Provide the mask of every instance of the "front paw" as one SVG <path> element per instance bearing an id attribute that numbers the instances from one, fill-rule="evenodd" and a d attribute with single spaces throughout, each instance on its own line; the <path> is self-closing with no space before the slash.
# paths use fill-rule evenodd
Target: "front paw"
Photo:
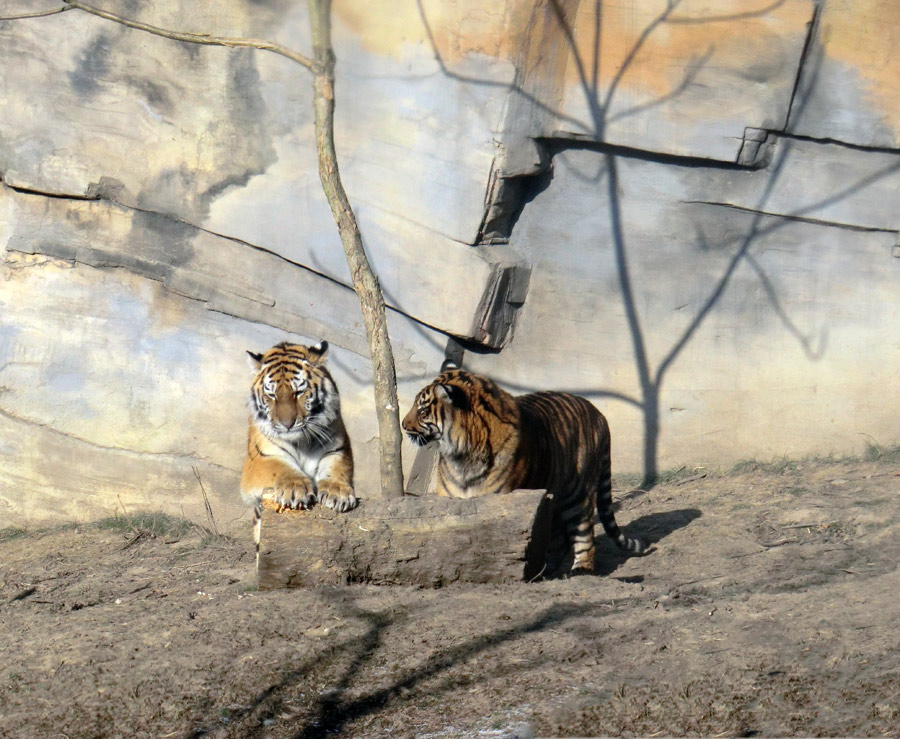
<path id="1" fill-rule="evenodd" d="M 264 493 L 264 497 L 271 499 L 276 505 L 279 512 L 289 509 L 309 509 L 315 504 L 316 498 L 311 481 L 302 477 L 288 474 L 277 477 L 272 487 L 267 489 Z"/>
<path id="2" fill-rule="evenodd" d="M 358 500 L 355 496 L 352 487 L 346 484 L 325 479 L 318 482 L 318 500 L 323 506 L 334 509 L 338 512 L 343 512 L 350 511 L 358 505 Z"/>

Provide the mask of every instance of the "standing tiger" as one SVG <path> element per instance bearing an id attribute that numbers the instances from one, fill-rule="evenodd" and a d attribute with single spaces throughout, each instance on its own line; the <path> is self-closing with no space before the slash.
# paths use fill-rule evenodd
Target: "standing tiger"
<path id="1" fill-rule="evenodd" d="M 329 344 L 323 341 L 310 347 L 283 342 L 260 354 L 247 352 L 256 374 L 252 384 L 249 399 L 250 414 L 247 453 L 241 476 L 241 492 L 244 499 L 254 504 L 256 543 L 259 547 L 259 521 L 262 499 L 273 500 L 280 509 L 306 509 L 318 503 L 341 512 L 350 510 L 358 504 L 353 489 L 353 459 L 350 445 L 341 414 L 338 390 L 324 363 Z"/>
<path id="2" fill-rule="evenodd" d="M 512 491 L 517 488 L 546 489 L 554 496 L 554 509 L 544 571 L 554 575 L 569 551 L 574 550 L 573 573 L 594 570 L 594 535 L 595 511 L 606 532 L 622 550 L 639 555 L 650 546 L 644 540 L 625 537 L 617 525 L 612 507 L 610 437 L 606 418 L 584 398 L 561 392 L 540 392 L 513 397 L 489 379 L 458 368 L 446 361 L 439 376 L 419 392 L 402 425 L 409 438 L 418 446 L 438 441 L 437 494 L 459 499 Z"/>

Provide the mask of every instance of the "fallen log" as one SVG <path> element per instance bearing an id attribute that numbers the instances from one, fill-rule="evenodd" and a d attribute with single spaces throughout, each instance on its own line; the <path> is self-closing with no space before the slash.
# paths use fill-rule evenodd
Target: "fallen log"
<path id="1" fill-rule="evenodd" d="M 311 510 L 278 512 L 265 502 L 261 521 L 258 581 L 260 590 L 332 584 L 363 583 L 439 587 L 452 583 L 494 583 L 535 579 L 541 574 L 548 537 L 552 497 L 542 490 L 521 490 L 506 494 L 467 499 L 454 499 L 430 496 L 362 501 L 357 509 L 343 514 L 318 506 Z"/>

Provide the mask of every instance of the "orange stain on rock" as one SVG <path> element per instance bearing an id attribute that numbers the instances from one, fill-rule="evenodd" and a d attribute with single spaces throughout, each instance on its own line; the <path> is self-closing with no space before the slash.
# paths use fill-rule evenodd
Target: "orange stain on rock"
<path id="1" fill-rule="evenodd" d="M 838 3 L 830 2 L 824 6 L 819 33 L 819 42 L 828 58 L 856 68 L 863 86 L 864 99 L 883 115 L 886 122 L 896 130 L 900 127 L 896 122 L 900 119 L 900 96 L 896 95 L 900 76 L 900 4 L 894 0 L 846 0 Z"/>
<path id="2" fill-rule="evenodd" d="M 481 0 L 429 0 L 401 2 L 394 0 L 335 0 L 333 8 L 336 17 L 356 34 L 365 48 L 374 54 L 399 58 L 405 54 L 407 45 L 423 46 L 429 53 L 437 53 L 446 64 L 453 64 L 469 54 L 481 54 L 497 58 L 508 58 L 514 51 L 514 40 L 507 30 L 510 26 L 509 13 L 521 14 L 534 4 L 513 0 L 499 0 L 488 4 Z"/>
<path id="3" fill-rule="evenodd" d="M 775 76 L 796 74 L 796 68 L 791 62 L 799 57 L 813 13 L 813 4 L 807 0 L 724 0 L 720 2 L 692 2 L 668 3 L 664 0 L 621 1 L 617 2 L 582 2 L 574 21 L 574 37 L 578 56 L 589 80 L 596 77 L 601 92 L 619 77 L 618 86 L 641 97 L 666 95 L 683 83 L 689 74 L 702 75 L 704 70 L 725 71 L 763 85 Z M 583 81 L 577 63 L 569 65 L 568 83 L 581 85 Z M 599 58 L 594 62 L 595 51 L 599 46 Z"/>
<path id="4" fill-rule="evenodd" d="M 812 0 L 566 0 L 500 0 L 494 4 L 478 0 L 426 0 L 398 3 L 393 0 L 334 0 L 335 17 L 357 35 L 364 47 L 373 54 L 401 58 L 414 47 L 439 56 L 448 67 L 472 54 L 514 61 L 525 76 L 526 89 L 534 83 L 534 77 L 575 85 L 595 82 L 602 100 L 612 81 L 636 99 L 655 99 L 670 93 L 686 82 L 712 74 L 711 84 L 721 85 L 720 70 L 749 84 L 792 83 L 814 7 Z"/>

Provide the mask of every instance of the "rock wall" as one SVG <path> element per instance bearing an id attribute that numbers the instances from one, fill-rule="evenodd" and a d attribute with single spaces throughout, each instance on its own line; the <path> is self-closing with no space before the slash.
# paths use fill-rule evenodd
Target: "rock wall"
<path id="1" fill-rule="evenodd" d="M 596 3 L 576 0 L 425 0 L 414 2 L 335 0 L 333 11 L 337 75 L 337 143 L 342 173 L 387 299 L 404 407 L 451 352 L 516 392 L 553 387 L 590 396 L 611 419 L 617 472 L 730 463 L 740 458 L 859 451 L 866 440 L 895 443 L 900 345 L 900 215 L 900 111 L 895 93 L 900 12 L 887 2 L 784 0 Z M 194 45 L 157 36 L 74 9 L 25 18 L 60 6 L 55 0 L 0 2 L 0 178 L 0 525 L 97 517 L 145 506 L 204 520 L 201 480 L 222 528 L 247 517 L 236 490 L 246 428 L 245 396 L 250 375 L 242 354 L 284 340 L 332 342 L 331 360 L 358 461 L 357 486 L 362 497 L 378 495 L 377 436 L 364 331 L 340 243 L 317 177 L 309 72 L 289 59 L 261 50 Z M 149 25 L 214 35 L 265 39 L 308 53 L 306 4 L 275 0 L 177 3 L 107 0 L 103 8 Z"/>

